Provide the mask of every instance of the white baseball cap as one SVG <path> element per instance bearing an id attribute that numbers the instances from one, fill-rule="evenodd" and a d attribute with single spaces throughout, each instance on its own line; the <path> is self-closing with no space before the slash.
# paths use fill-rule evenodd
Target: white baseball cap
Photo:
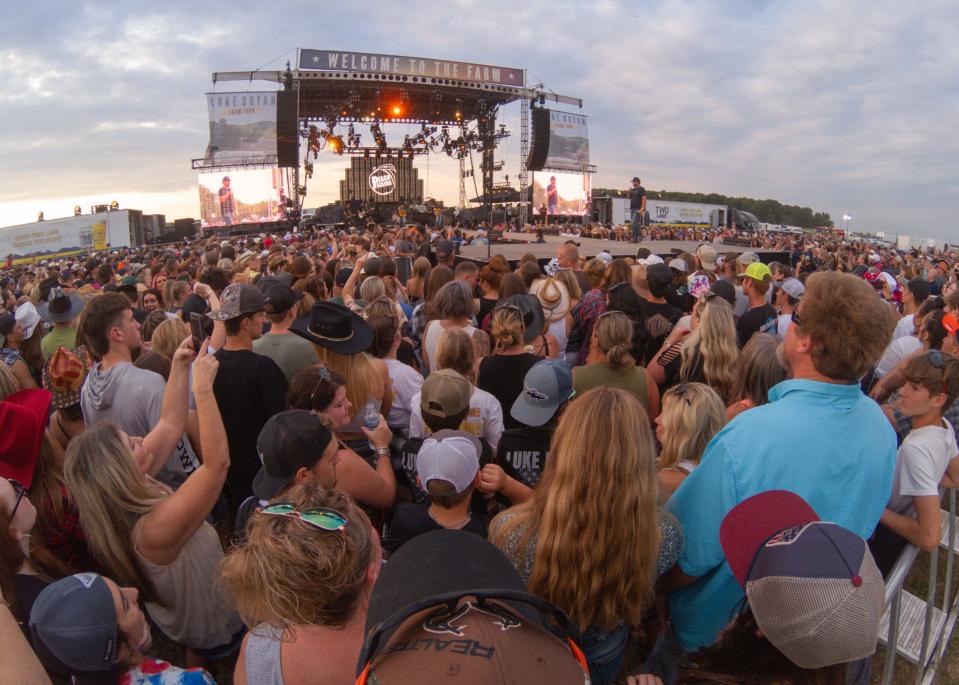
<path id="1" fill-rule="evenodd" d="M 470 434 L 460 430 L 443 430 L 424 440 L 416 458 L 416 471 L 421 484 L 425 489 L 431 480 L 440 480 L 452 484 L 458 493 L 464 492 L 474 481 L 476 474 L 479 470 L 479 457 L 482 448 L 478 440 Z"/>
<path id="2" fill-rule="evenodd" d="M 667 265 L 672 269 L 676 269 L 684 273 L 688 271 L 688 266 L 686 262 L 682 259 L 678 258 L 673 258 Z"/>

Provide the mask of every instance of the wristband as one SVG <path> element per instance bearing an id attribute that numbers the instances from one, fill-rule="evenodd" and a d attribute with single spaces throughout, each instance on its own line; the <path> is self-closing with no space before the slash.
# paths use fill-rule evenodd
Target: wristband
<path id="1" fill-rule="evenodd" d="M 384 457 L 391 457 L 391 452 L 389 447 L 375 447 L 374 452 L 377 458 Z"/>

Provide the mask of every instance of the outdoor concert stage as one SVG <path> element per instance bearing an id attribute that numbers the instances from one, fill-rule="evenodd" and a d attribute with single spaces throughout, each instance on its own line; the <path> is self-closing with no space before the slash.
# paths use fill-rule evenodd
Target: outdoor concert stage
<path id="1" fill-rule="evenodd" d="M 544 236 L 546 243 L 535 243 L 535 235 L 526 233 L 507 233 L 506 237 L 515 240 L 528 240 L 528 243 L 493 243 L 490 254 L 502 254 L 511 262 L 517 262 L 525 253 L 532 253 L 542 263 L 556 256 L 557 247 L 571 238 L 580 244 L 579 249 L 580 255 L 588 259 L 596 256 L 599 252 L 606 250 L 614 257 L 635 257 L 638 248 L 646 247 L 667 261 L 677 254 L 683 251 L 693 254 L 700 243 L 693 241 L 644 241 L 638 244 L 630 242 L 581 237 L 561 236 Z M 734 245 L 720 245 L 716 247 L 718 253 L 754 251 L 766 263 L 777 260 L 782 261 L 789 257 L 786 252 L 757 249 Z M 487 261 L 487 245 L 460 247 L 460 257 L 482 263 Z"/>

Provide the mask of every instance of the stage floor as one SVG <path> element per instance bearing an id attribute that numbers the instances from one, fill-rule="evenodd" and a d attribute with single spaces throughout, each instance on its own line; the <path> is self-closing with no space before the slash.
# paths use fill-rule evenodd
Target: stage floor
<path id="1" fill-rule="evenodd" d="M 535 243 L 535 236 L 527 233 L 506 233 L 507 238 L 531 241 L 523 244 L 495 244 L 491 246 L 490 254 L 501 254 L 509 261 L 518 261 L 525 253 L 531 253 L 539 260 L 549 259 L 556 256 L 557 248 L 568 240 L 573 239 L 580 243 L 579 250 L 581 256 L 589 259 L 605 249 L 614 257 L 635 257 L 638 248 L 645 247 L 665 259 L 683 251 L 693 254 L 700 243 L 693 241 L 644 241 L 638 244 L 630 242 L 608 240 L 595 238 L 562 236 L 544 236 L 546 243 Z M 765 263 L 777 258 L 782 252 L 747 248 L 742 246 L 720 245 L 716 247 L 718 253 L 755 251 Z M 487 246 L 461 246 L 460 257 L 475 261 L 487 262 Z"/>

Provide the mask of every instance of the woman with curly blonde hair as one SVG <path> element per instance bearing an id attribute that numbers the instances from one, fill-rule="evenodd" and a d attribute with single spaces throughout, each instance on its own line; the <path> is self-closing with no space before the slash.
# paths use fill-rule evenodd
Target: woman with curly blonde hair
<path id="1" fill-rule="evenodd" d="M 584 632 L 581 644 L 588 661 L 592 683 L 610 683 L 622 667 L 629 624 L 638 623 L 643 611 L 652 603 L 654 579 L 674 565 L 681 548 L 680 532 L 672 518 L 657 507 L 658 488 L 655 471 L 655 445 L 646 412 L 632 395 L 618 388 L 595 388 L 571 401 L 561 418 L 551 444 L 550 456 L 543 476 L 529 500 L 496 516 L 490 528 L 490 540 L 508 556 L 528 585 L 529 590 L 562 608 Z"/>
<path id="2" fill-rule="evenodd" d="M 349 496 L 335 490 L 325 490 L 314 483 L 304 482 L 252 515 L 247 543 L 234 549 L 222 562 L 217 578 L 250 630 L 244 640 L 234 675 L 238 683 L 281 683 L 352 682 L 355 677 L 355 661 L 363 642 L 368 600 L 381 566 L 382 549 L 368 518 Z"/>

